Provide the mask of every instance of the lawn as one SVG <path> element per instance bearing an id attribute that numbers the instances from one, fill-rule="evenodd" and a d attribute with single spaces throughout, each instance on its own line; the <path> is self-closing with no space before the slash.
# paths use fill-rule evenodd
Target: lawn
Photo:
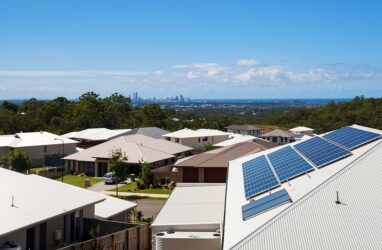
<path id="1" fill-rule="evenodd" d="M 86 188 L 84 184 L 85 183 L 85 179 L 89 179 L 91 184 L 92 185 L 93 185 L 102 181 L 102 179 L 101 178 L 97 178 L 85 176 L 69 175 L 65 175 L 63 179 L 64 179 L 64 183 L 65 183 L 79 187 L 84 188 Z M 61 181 L 61 177 L 56 179 L 57 181 Z"/>
<path id="2" fill-rule="evenodd" d="M 137 186 L 136 182 L 132 182 L 119 187 L 118 190 L 120 192 L 129 192 L 140 193 L 159 194 L 170 194 L 172 190 L 164 189 L 159 188 L 155 189 L 154 188 L 150 189 L 136 190 Z M 115 187 L 114 189 L 108 190 L 111 191 L 115 191 Z"/>

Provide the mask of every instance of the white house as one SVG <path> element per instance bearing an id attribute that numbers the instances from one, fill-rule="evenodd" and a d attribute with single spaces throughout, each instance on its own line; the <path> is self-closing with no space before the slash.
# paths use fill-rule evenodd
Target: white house
<path id="1" fill-rule="evenodd" d="M 184 129 L 173 132 L 163 135 L 164 138 L 170 141 L 178 143 L 192 148 L 199 151 L 203 149 L 204 145 L 209 144 L 215 144 L 229 139 L 230 135 L 229 133 L 223 132 L 218 130 L 210 129 L 201 129 L 195 130 L 184 128 Z"/>
<path id="2" fill-rule="evenodd" d="M 288 130 L 293 134 L 297 134 L 304 135 L 313 136 L 314 129 L 312 129 L 307 127 L 301 126 L 297 126 L 299 127 L 296 127 Z"/>
<path id="3" fill-rule="evenodd" d="M 290 132 L 279 129 L 276 129 L 269 132 L 267 132 L 261 135 L 260 137 L 271 142 L 275 143 L 280 145 L 289 143 L 293 141 L 293 136 Z"/>
<path id="4" fill-rule="evenodd" d="M 235 160 L 230 162 L 226 194 L 222 249 L 379 249 L 382 244 L 382 224 L 381 219 L 382 203 L 381 180 L 382 164 L 382 131 L 355 125 L 305 140 L 274 148 Z"/>
<path id="5" fill-rule="evenodd" d="M 227 132 L 232 133 L 246 135 L 259 136 L 261 133 L 261 129 L 255 126 L 251 125 L 231 125 L 227 127 L 226 128 Z"/>
<path id="6" fill-rule="evenodd" d="M 39 176 L 35 175 L 26 175 L 0 168 L 0 245 L 10 242 L 22 247 L 22 249 L 39 249 L 44 250 L 56 249 L 74 242 L 80 241 L 83 235 L 88 233 L 83 231 L 85 218 L 91 219 L 100 218 L 105 219 L 116 218 L 121 218 L 121 214 L 135 206 L 136 204 L 97 193 Z"/>
<path id="7" fill-rule="evenodd" d="M 0 135 L 0 156 L 8 156 L 11 151 L 15 149 L 18 149 L 26 153 L 29 157 L 33 166 L 43 166 L 43 155 L 47 154 L 51 154 L 55 153 L 61 155 L 65 155 L 72 154 L 76 152 L 76 147 L 77 141 L 65 138 L 45 131 L 39 132 L 24 132 L 18 133 L 14 135 Z"/>

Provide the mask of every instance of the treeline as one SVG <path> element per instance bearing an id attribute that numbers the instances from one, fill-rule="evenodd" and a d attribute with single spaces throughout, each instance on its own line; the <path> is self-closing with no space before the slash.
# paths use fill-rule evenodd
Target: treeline
<path id="1" fill-rule="evenodd" d="M 235 115 L 231 113 L 227 114 L 214 112 L 204 113 L 196 111 L 192 112 L 177 112 L 172 109 L 162 109 L 158 104 L 149 104 L 143 107 L 134 107 L 129 97 L 116 93 L 104 98 L 93 92 L 89 92 L 80 96 L 78 101 L 71 101 L 63 97 L 47 101 L 38 100 L 33 98 L 18 105 L 4 100 L 0 107 L 0 134 L 10 134 L 19 132 L 42 131 L 47 131 L 58 134 L 90 128 L 104 127 L 112 129 L 123 128 L 132 128 L 148 126 L 155 126 L 172 131 L 186 127 L 194 129 L 203 128 L 210 128 L 223 130 L 227 126 L 233 124 L 275 125 L 284 128 L 289 128 L 302 125 L 314 128 L 317 133 L 326 132 L 346 125 L 357 124 L 382 129 L 382 98 L 373 98 L 355 97 L 351 102 L 341 103 L 332 102 L 323 107 L 317 108 L 298 108 L 285 111 L 273 112 L 266 115 L 250 117 L 243 117 L 239 114 Z"/>
<path id="2" fill-rule="evenodd" d="M 366 98 L 357 96 L 350 102 L 339 103 L 331 102 L 323 107 L 311 109 L 306 109 L 302 108 L 294 109 L 284 112 L 279 112 L 253 121 L 254 124 L 269 124 L 276 125 L 281 127 L 290 128 L 297 126 L 305 126 L 314 128 L 316 133 L 328 132 L 343 126 L 355 124 L 366 126 L 379 129 L 382 129 L 382 98 Z"/>
<path id="3" fill-rule="evenodd" d="M 171 109 L 162 109 L 158 104 L 150 104 L 143 107 L 134 107 L 129 97 L 116 93 L 108 97 L 102 98 L 97 94 L 93 92 L 89 92 L 80 96 L 77 101 L 70 101 L 64 97 L 60 97 L 48 101 L 38 100 L 34 98 L 28 100 L 19 105 L 5 100 L 0 107 L 0 134 L 11 134 L 19 132 L 43 131 L 47 131 L 58 134 L 90 128 L 106 127 L 111 129 L 126 128 L 132 128 L 148 126 L 154 126 L 169 130 L 176 130 L 184 127 L 195 128 L 205 127 L 210 128 L 223 129 L 232 122 L 226 116 L 217 116 L 201 117 L 196 114 L 180 114 Z"/>

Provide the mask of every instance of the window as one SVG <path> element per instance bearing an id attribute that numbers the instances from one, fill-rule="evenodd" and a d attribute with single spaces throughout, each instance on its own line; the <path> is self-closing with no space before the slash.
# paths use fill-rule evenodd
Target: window
<path id="1" fill-rule="evenodd" d="M 202 140 L 203 142 L 208 141 L 208 137 L 203 137 Z"/>
<path id="2" fill-rule="evenodd" d="M 175 142 L 178 143 L 179 143 L 179 138 L 175 138 Z"/>
<path id="3" fill-rule="evenodd" d="M 277 142 L 277 138 L 275 137 L 273 137 L 272 140 L 272 142 Z"/>

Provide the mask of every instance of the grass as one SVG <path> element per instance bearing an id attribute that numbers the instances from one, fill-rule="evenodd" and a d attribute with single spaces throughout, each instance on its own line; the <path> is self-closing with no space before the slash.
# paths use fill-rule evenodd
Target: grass
<path id="1" fill-rule="evenodd" d="M 56 168 L 54 167 L 37 167 L 29 169 L 37 172 L 43 170 L 47 170 L 52 168 Z"/>
<path id="2" fill-rule="evenodd" d="M 88 188 L 86 187 L 85 186 L 85 179 L 89 179 L 91 184 L 92 185 L 93 185 L 102 181 L 102 179 L 98 178 L 91 177 L 85 176 L 67 175 L 65 175 L 63 179 L 65 183 L 79 187 L 84 188 Z M 61 177 L 56 179 L 57 181 L 61 181 Z"/>
<path id="3" fill-rule="evenodd" d="M 137 185 L 136 182 L 132 182 L 119 187 L 118 190 L 120 192 L 130 192 L 139 193 L 158 194 L 169 194 L 173 191 L 167 189 L 159 188 L 153 189 L 155 188 L 150 189 L 136 190 L 137 189 Z M 115 188 L 110 190 L 108 191 L 116 191 Z"/>

